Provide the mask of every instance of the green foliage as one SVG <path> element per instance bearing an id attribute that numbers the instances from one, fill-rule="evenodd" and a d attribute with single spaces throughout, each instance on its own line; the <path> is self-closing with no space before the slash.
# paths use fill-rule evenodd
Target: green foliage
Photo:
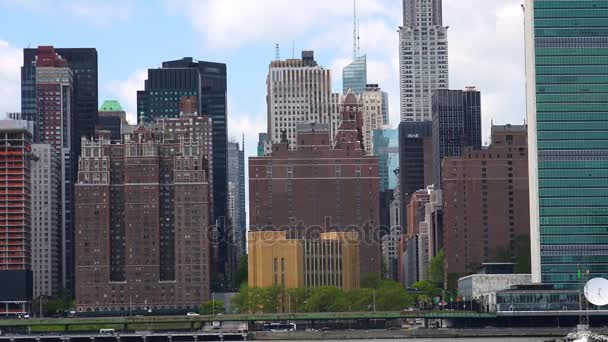
<path id="1" fill-rule="evenodd" d="M 376 291 L 376 310 L 381 311 L 396 311 L 401 310 L 412 305 L 413 301 L 412 296 L 407 293 L 401 284 L 393 281 L 385 281 L 387 280 L 381 282 L 379 287 Z"/>
<path id="2" fill-rule="evenodd" d="M 209 315 L 221 313 L 225 313 L 225 309 L 224 302 L 222 301 L 208 301 L 203 303 L 199 309 L 199 313 L 203 315 Z"/>
<path id="3" fill-rule="evenodd" d="M 240 258 L 238 266 L 233 278 L 233 284 L 234 288 L 240 287 L 243 283 L 247 282 L 248 276 L 248 258 L 246 254 Z"/>
<path id="4" fill-rule="evenodd" d="M 285 292 L 287 292 L 287 302 L 285 303 L 287 306 L 285 311 L 290 312 L 305 312 L 307 303 L 307 290 L 302 288 L 296 288 L 294 289 L 289 289 Z"/>
<path id="5" fill-rule="evenodd" d="M 376 273 L 370 272 L 371 273 L 366 273 L 361 276 L 360 285 L 361 288 L 377 288 L 379 285 L 381 280 L 380 276 Z"/>
<path id="6" fill-rule="evenodd" d="M 373 311 L 374 296 L 376 304 L 376 311 L 388 311 L 401 310 L 412 305 L 415 297 L 407 292 L 399 283 L 388 280 L 381 280 L 377 277 L 369 277 L 369 286 L 375 286 L 371 288 L 359 288 L 348 291 L 333 287 L 325 287 L 309 289 L 298 288 L 294 289 L 285 289 L 280 287 L 260 288 L 249 288 L 246 284 L 242 285 L 239 293 L 232 297 L 232 305 L 238 313 L 278 312 L 320 312 Z"/>
<path id="7" fill-rule="evenodd" d="M 437 284 L 444 284 L 444 264 L 445 254 L 443 250 L 440 250 L 431 260 L 429 266 L 429 278 L 430 282 Z"/>
<path id="8" fill-rule="evenodd" d="M 312 312 L 341 312 L 348 311 L 350 303 L 347 295 L 343 290 L 333 287 L 322 287 L 314 290 L 308 300 L 307 311 Z"/>
<path id="9" fill-rule="evenodd" d="M 43 308 L 44 312 L 48 315 L 62 314 L 66 311 L 71 310 L 74 306 L 74 301 L 66 293 L 65 289 L 60 289 L 56 296 L 50 298 L 43 302 Z"/>

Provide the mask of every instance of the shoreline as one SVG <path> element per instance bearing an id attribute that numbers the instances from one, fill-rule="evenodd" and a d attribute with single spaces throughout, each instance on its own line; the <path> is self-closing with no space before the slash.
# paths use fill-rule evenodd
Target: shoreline
<path id="1" fill-rule="evenodd" d="M 401 329 L 391 330 L 387 329 L 369 330 L 347 330 L 325 331 L 306 331 L 284 332 L 250 332 L 250 340 L 325 340 L 329 339 L 334 340 L 368 339 L 397 339 L 430 338 L 505 338 L 512 337 L 517 338 L 534 337 L 551 339 L 554 338 L 562 338 L 570 332 L 572 332 L 573 328 L 482 328 L 460 329 L 450 328 L 428 329 L 421 328 L 417 329 Z"/>

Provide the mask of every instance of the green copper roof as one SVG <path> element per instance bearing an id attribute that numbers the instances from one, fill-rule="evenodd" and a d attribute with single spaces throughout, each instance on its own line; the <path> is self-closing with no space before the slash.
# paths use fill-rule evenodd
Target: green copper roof
<path id="1" fill-rule="evenodd" d="M 101 112 L 120 112 L 124 111 L 120 104 L 117 100 L 105 100 L 99 110 Z"/>

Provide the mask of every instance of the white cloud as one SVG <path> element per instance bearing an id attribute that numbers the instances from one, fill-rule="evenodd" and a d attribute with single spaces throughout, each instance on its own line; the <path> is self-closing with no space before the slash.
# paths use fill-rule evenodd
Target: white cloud
<path id="1" fill-rule="evenodd" d="M 108 82 L 105 88 L 106 92 L 111 96 L 112 96 L 120 102 L 123 108 L 127 113 L 127 120 L 132 124 L 137 123 L 137 90 L 144 90 L 144 83 L 147 78 L 147 70 L 141 69 L 130 74 L 128 78 L 124 80 L 115 80 Z M 107 99 L 100 99 L 101 102 Z"/>
<path id="2" fill-rule="evenodd" d="M 291 40 L 321 29 L 326 30 L 336 19 L 352 17 L 352 0 L 308 0 L 304 3 L 281 0 L 258 0 L 254 1 L 234 0 L 167 0 L 169 9 L 182 14 L 189 18 L 195 30 L 201 34 L 205 43 L 210 46 L 224 48 L 233 48 L 261 42 L 274 42 L 284 40 Z M 372 15 L 395 16 L 386 0 L 359 0 L 357 4 L 359 12 Z M 205 20 L 201 20 L 200 13 L 204 13 Z"/>
<path id="3" fill-rule="evenodd" d="M 20 100 L 20 69 L 22 62 L 22 50 L 12 46 L 6 41 L 0 40 L 0 115 L 3 116 L 7 112 L 19 112 L 21 107 Z"/>
<path id="4" fill-rule="evenodd" d="M 450 26 L 448 39 L 449 43 L 450 85 L 451 89 L 460 89 L 468 85 L 475 85 L 480 89 L 482 98 L 483 141 L 488 139 L 491 120 L 496 124 L 508 123 L 521 124 L 525 115 L 525 99 L 524 89 L 525 85 L 523 39 L 523 14 L 520 6 L 521 0 L 467 0 L 467 7 L 463 6 L 463 0 L 444 0 L 444 24 Z M 476 8 L 471 12 L 469 8 Z"/>

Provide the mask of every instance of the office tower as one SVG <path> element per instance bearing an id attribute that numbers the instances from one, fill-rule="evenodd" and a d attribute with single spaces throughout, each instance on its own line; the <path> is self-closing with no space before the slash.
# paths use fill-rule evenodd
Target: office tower
<path id="1" fill-rule="evenodd" d="M 62 263 L 62 286 L 71 291 L 73 282 L 73 243 L 74 233 L 73 224 L 74 159 L 77 153 L 74 149 L 74 135 L 78 134 L 76 128 L 77 123 L 74 105 L 74 75 L 66 59 L 61 56 L 53 47 L 39 47 L 37 55 L 31 65 L 34 69 L 36 110 L 33 118 L 34 126 L 34 142 L 49 144 L 59 160 L 60 170 L 57 176 L 60 180 L 60 195 Z"/>
<path id="2" fill-rule="evenodd" d="M 31 197 L 30 193 L 31 183 L 31 153 L 32 131 L 31 122 L 18 120 L 0 120 L 0 178 L 2 182 L 0 186 L 0 195 L 2 199 L 0 210 L 0 315 L 15 315 L 28 313 L 32 297 L 31 222 Z"/>
<path id="3" fill-rule="evenodd" d="M 441 160 L 446 157 L 454 157 L 461 156 L 465 147 L 469 146 L 475 149 L 481 149 L 481 111 L 480 92 L 473 87 L 467 87 L 465 91 L 457 90 L 439 90 L 432 96 L 433 108 L 433 182 L 437 188 L 441 188 Z"/>
<path id="4" fill-rule="evenodd" d="M 61 134 L 70 133 L 64 137 L 64 146 L 70 146 L 70 153 L 63 152 L 66 159 L 69 153 L 69 164 L 64 166 L 63 173 L 70 175 L 69 182 L 64 184 L 64 197 L 70 199 L 73 195 L 80 145 L 82 136 L 93 136 L 98 112 L 98 71 L 97 50 L 93 48 L 56 48 L 45 46 L 41 46 L 37 48 L 27 48 L 23 50 L 23 65 L 21 69 L 21 103 L 22 119 L 34 121 L 34 131 L 38 131 L 36 124 L 38 114 L 44 112 L 54 116 L 53 106 L 56 104 L 50 98 L 44 106 L 39 102 L 37 73 L 36 60 L 38 55 L 52 55 L 53 51 L 65 61 L 71 72 L 72 82 L 72 91 L 70 104 L 65 102 L 66 98 L 59 100 L 66 104 L 61 107 L 62 111 L 69 107 L 72 113 L 71 119 L 63 122 L 71 127 Z M 61 286 L 69 291 L 73 289 L 74 256 L 73 233 L 73 203 L 67 203 L 62 210 L 62 224 L 63 228 L 61 245 L 62 251 L 62 265 Z M 52 143 L 48 140 L 35 140 L 39 137 L 34 135 L 35 142 Z"/>
<path id="5" fill-rule="evenodd" d="M 301 59 L 276 60 L 270 63 L 267 79 L 267 125 L 268 140 L 273 144 L 282 142 L 282 132 L 286 132 L 290 148 L 296 148 L 298 144 L 296 140 L 297 125 L 301 123 L 320 123 L 330 125 L 330 137 L 333 141 L 337 127 L 340 94 L 332 94 L 331 75 L 330 70 L 324 69 L 314 59 L 314 51 L 303 51 Z"/>
<path id="6" fill-rule="evenodd" d="M 608 49 L 606 45 L 608 22 L 603 17 L 608 5 L 605 1 L 528 1 L 525 6 L 526 77 L 530 186 L 530 215 L 532 250 L 532 281 L 553 284 L 557 288 L 581 290 L 581 281 L 577 276 L 578 271 L 584 273 L 588 269 L 590 278 L 598 276 L 607 277 L 608 257 L 607 239 L 608 211 L 606 172 L 608 106 L 605 102 L 608 79 L 606 75 Z"/>
<path id="7" fill-rule="evenodd" d="M 429 202 L 425 206 L 425 216 L 424 221 L 426 222 L 428 230 L 428 249 L 429 259 L 434 258 L 443 248 L 443 200 L 442 191 L 432 186 L 427 186 L 427 190 L 429 191 Z"/>
<path id="8" fill-rule="evenodd" d="M 236 142 L 228 142 L 228 175 L 229 217 L 232 223 L 236 257 L 237 261 L 242 255 L 246 254 L 246 222 L 245 199 L 245 194 L 244 149 L 240 149 L 244 144 L 244 140 L 241 146 Z"/>
<path id="9" fill-rule="evenodd" d="M 126 112 L 122 108 L 119 102 L 115 100 L 106 100 L 99 109 L 98 116 L 98 121 L 96 126 L 96 130 L 105 130 L 110 132 L 110 139 L 113 141 L 120 141 L 121 137 L 122 127 L 128 125 L 126 118 Z"/>
<path id="10" fill-rule="evenodd" d="M 409 203 L 409 197 L 416 191 L 424 188 L 432 183 L 432 122 L 426 122 L 401 122 L 399 126 L 399 177 L 401 198 L 401 202 L 404 207 L 402 211 L 406 217 L 407 213 L 405 206 Z"/>
<path id="11" fill-rule="evenodd" d="M 425 189 L 421 189 L 412 194 L 407 205 L 404 220 L 405 227 L 402 239 L 405 239 L 405 262 L 402 270 L 398 271 L 404 272 L 404 276 L 398 277 L 405 280 L 404 286 L 411 287 L 415 282 L 426 279 L 428 260 L 428 253 L 425 252 L 428 244 L 428 235 L 424 218 L 424 209 L 430 198 L 428 191 Z"/>
<path id="12" fill-rule="evenodd" d="M 342 288 L 347 290 L 359 288 L 360 277 L 359 268 L 359 245 L 356 234 L 352 233 L 326 232 L 320 233 L 318 238 L 312 239 L 290 239 L 285 231 L 261 231 L 249 233 L 248 286 L 253 287 L 261 287 L 280 286 L 286 288 L 311 288 L 328 286 Z"/>
<path id="13" fill-rule="evenodd" d="M 360 101 L 362 106 L 363 122 L 362 128 L 363 130 L 363 140 L 365 151 L 370 156 L 373 152 L 373 138 L 372 134 L 374 130 L 383 128 L 389 123 L 384 118 L 383 108 L 384 94 L 378 86 L 377 84 L 368 84 L 360 96 Z"/>
<path id="14" fill-rule="evenodd" d="M 373 155 L 377 157 L 379 161 L 380 191 L 384 191 L 390 189 L 395 189 L 398 182 L 398 176 L 395 172 L 395 170 L 399 169 L 399 133 L 397 129 L 377 129 L 373 131 Z"/>
<path id="15" fill-rule="evenodd" d="M 270 153 L 271 145 L 268 139 L 268 134 L 266 133 L 261 133 L 257 134 L 259 135 L 257 147 L 257 156 L 263 156 Z"/>
<path id="16" fill-rule="evenodd" d="M 505 126 L 492 126 L 492 141 L 490 146 L 482 149 L 466 148 L 462 157 L 451 157 L 443 159 L 443 247 L 445 254 L 445 267 L 448 278 L 453 279 L 475 272 L 482 263 L 493 262 L 519 262 L 524 269 L 519 273 L 527 273 L 529 256 L 529 208 L 527 142 L 526 126 Z"/>
<path id="17" fill-rule="evenodd" d="M 385 240 L 383 237 L 383 252 L 386 250 L 389 278 L 396 281 L 399 281 L 399 261 L 401 256 L 399 250 L 399 242 L 403 233 L 403 226 L 400 198 L 401 200 L 400 188 L 398 182 L 398 169 L 394 172 L 397 176 L 397 184 L 392 192 L 392 198 L 389 207 L 389 232 Z M 386 240 L 386 249 L 384 243 Z"/>
<path id="18" fill-rule="evenodd" d="M 55 295 L 60 290 L 61 274 L 61 204 L 60 199 L 61 181 L 60 176 L 61 166 L 59 157 L 50 144 L 31 144 L 32 157 L 30 162 L 31 168 L 31 215 L 32 233 L 31 238 L 33 281 L 33 298 L 38 299 Z"/>
<path id="19" fill-rule="evenodd" d="M 343 68 L 342 74 L 343 88 L 343 95 L 346 95 L 349 89 L 351 89 L 353 93 L 359 95 L 363 93 L 366 89 L 367 81 L 367 62 L 366 55 L 364 55 L 355 57 L 353 61 Z"/>
<path id="20" fill-rule="evenodd" d="M 213 210 L 213 220 L 218 230 L 220 241 L 226 241 L 227 199 L 227 179 L 228 175 L 227 166 L 227 148 L 228 138 L 227 115 L 227 69 L 226 64 L 206 61 L 199 61 L 189 57 L 185 57 L 179 60 L 162 62 L 162 68 L 195 68 L 199 70 L 200 76 L 200 92 L 199 113 L 203 115 L 211 115 L 213 128 L 213 162 L 212 168 Z M 227 249 L 225 245 L 220 244 L 217 248 L 219 253 L 215 269 L 222 274 L 231 272 L 226 262 L 228 256 L 224 253 Z"/>
<path id="21" fill-rule="evenodd" d="M 67 66 L 71 69 L 74 84 L 73 97 L 73 110 L 75 114 L 74 124 L 74 133 L 72 137 L 72 143 L 75 147 L 75 151 L 79 152 L 80 136 L 93 136 L 97 120 L 98 108 L 98 71 L 97 50 L 93 48 L 54 48 L 54 52 L 58 54 L 67 62 Z M 24 120 L 34 121 L 37 112 L 36 97 L 36 67 L 34 63 L 39 52 L 50 48 L 42 46 L 37 48 L 25 48 L 23 52 L 23 65 L 21 72 L 22 115 Z M 78 155 L 76 155 L 73 165 L 75 168 Z"/>
<path id="22" fill-rule="evenodd" d="M 183 134 L 167 135 L 141 124 L 124 135 L 122 142 L 113 144 L 103 137 L 83 140 L 76 194 L 77 259 L 76 272 L 76 308 L 78 312 L 98 311 L 112 313 L 133 309 L 140 313 L 150 310 L 154 312 L 175 313 L 194 310 L 204 301 L 209 299 L 210 269 L 211 254 L 209 237 L 211 212 L 209 198 L 208 167 L 204 143 L 194 135 L 187 136 Z"/>
<path id="23" fill-rule="evenodd" d="M 150 122 L 156 118 L 174 118 L 179 117 L 180 109 L 180 99 L 185 96 L 188 97 L 194 97 L 199 104 L 200 102 L 201 80 L 199 70 L 195 68 L 182 67 L 184 68 L 166 68 L 148 69 L 148 77 L 145 81 L 145 90 L 137 92 L 138 121 Z"/>
<path id="24" fill-rule="evenodd" d="M 431 96 L 438 89 L 449 89 L 447 27 L 442 26 L 442 0 L 403 0 L 403 25 L 399 28 L 400 92 L 400 109 L 401 121 L 430 121 L 432 117 Z"/>
<path id="25" fill-rule="evenodd" d="M 267 156 L 249 158 L 250 231 L 271 230 L 285 230 L 289 232 L 288 238 L 316 236 L 319 231 L 346 231 L 357 230 L 362 241 L 360 245 L 361 274 L 371 272 L 379 274 L 381 256 L 378 226 L 379 222 L 378 194 L 379 182 L 377 157 L 365 156 L 361 143 L 361 109 L 355 95 L 351 93 L 346 98 L 340 109 L 342 119 L 334 147 L 330 142 L 330 127 L 326 124 L 311 123 L 299 125 L 297 134 L 298 144 L 297 149 L 290 149 L 287 133 L 283 133 L 282 142 L 273 145 L 271 154 Z"/>

